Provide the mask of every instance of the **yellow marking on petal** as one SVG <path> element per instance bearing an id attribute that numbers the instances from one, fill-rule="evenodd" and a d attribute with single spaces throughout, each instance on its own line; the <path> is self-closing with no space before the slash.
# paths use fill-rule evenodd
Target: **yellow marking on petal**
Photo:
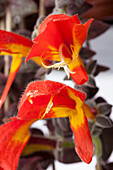
<path id="1" fill-rule="evenodd" d="M 22 61 L 22 55 L 20 54 L 12 54 L 13 60 L 12 58 L 11 68 L 10 72 L 14 72 L 18 69 L 19 69 L 20 66 Z"/>
<path id="2" fill-rule="evenodd" d="M 53 105 L 53 102 L 52 102 L 54 95 L 53 95 L 50 100 L 46 108 L 46 110 L 45 112 L 41 117 L 42 120 L 44 118 L 46 114 L 48 114 Z"/>
<path id="3" fill-rule="evenodd" d="M 68 88 L 67 90 L 69 97 L 75 101 L 76 105 L 77 108 L 81 108 L 83 105 L 83 103 L 81 99 L 75 95 L 73 91 L 72 90 Z"/>
<path id="4" fill-rule="evenodd" d="M 1 50 L 0 55 L 10 55 L 11 56 L 13 54 L 8 52 L 2 51 Z"/>
<path id="5" fill-rule="evenodd" d="M 22 57 L 26 57 L 31 49 L 31 47 L 28 47 L 23 45 L 11 43 L 12 44 L 6 44 L 5 43 L 4 48 L 8 49 L 13 53 L 17 53 L 22 54 Z"/>
<path id="6" fill-rule="evenodd" d="M 71 114 L 70 114 L 69 118 L 70 116 L 70 120 L 73 127 L 77 129 L 78 126 L 81 126 L 82 123 L 84 123 L 84 119 L 83 108 L 82 110 L 83 103 L 81 99 L 74 94 L 74 92 L 69 89 L 68 90 L 68 94 L 70 97 L 70 98 L 74 100 L 76 104 L 75 109 L 75 111 Z"/>
<path id="7" fill-rule="evenodd" d="M 54 54 L 52 56 L 52 60 L 57 61 L 61 61 L 60 56 L 58 50 L 54 47 L 50 45 L 48 45 L 48 49 L 49 48 L 51 52 L 54 51 Z"/>
<path id="8" fill-rule="evenodd" d="M 28 101 L 32 104 L 33 104 L 33 100 L 31 99 L 33 96 L 34 95 L 29 95 L 28 97 Z"/>
<path id="9" fill-rule="evenodd" d="M 71 113 L 69 117 L 71 125 L 75 128 L 74 129 L 78 130 L 77 129 L 81 126 L 82 126 L 83 123 L 84 125 L 84 113 L 82 108 L 76 108 L 76 109 L 72 114 Z"/>
<path id="10" fill-rule="evenodd" d="M 66 107 L 62 106 L 54 106 L 56 107 L 53 106 L 51 110 L 53 113 L 53 118 L 57 118 L 60 117 L 58 118 L 70 117 L 68 116 L 74 112 L 72 111 L 74 111 L 76 110 L 71 108 L 64 106 Z"/>
<path id="11" fill-rule="evenodd" d="M 84 111 L 87 118 L 91 120 L 94 120 L 95 118 L 95 116 L 91 110 L 91 108 L 86 104 L 84 102 L 82 107 Z"/>
<path id="12" fill-rule="evenodd" d="M 22 143 L 26 142 L 26 141 L 30 135 L 29 131 L 29 127 L 30 127 L 32 123 L 36 121 L 36 119 L 32 119 L 34 120 L 27 121 L 18 129 L 10 141 L 9 144 L 10 145 L 12 141 L 15 141 L 15 145 L 17 142 Z"/>

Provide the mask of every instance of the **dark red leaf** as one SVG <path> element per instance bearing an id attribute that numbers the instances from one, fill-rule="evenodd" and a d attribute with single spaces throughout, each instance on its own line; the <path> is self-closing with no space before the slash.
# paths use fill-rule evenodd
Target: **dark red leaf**
<path id="1" fill-rule="evenodd" d="M 89 40 L 97 37 L 109 29 L 110 25 L 107 24 L 101 21 L 95 20 L 94 20 L 91 25 L 90 29 L 89 30 L 87 39 Z"/>
<path id="2" fill-rule="evenodd" d="M 80 54 L 81 58 L 84 59 L 89 59 L 95 55 L 96 53 L 96 52 L 91 50 L 90 48 L 86 47 L 82 47 L 79 54 Z"/>
<path id="3" fill-rule="evenodd" d="M 99 65 L 97 63 L 96 71 L 95 69 L 94 76 L 97 76 L 100 72 L 104 72 L 109 70 L 110 68 L 105 66 Z"/>
<path id="4" fill-rule="evenodd" d="M 100 136 L 102 143 L 102 148 L 103 154 L 102 155 L 102 159 L 105 161 L 108 159 L 111 154 L 113 150 L 113 135 L 112 137 L 113 131 L 113 127 L 111 128 L 103 129 L 103 131 L 101 135 Z"/>

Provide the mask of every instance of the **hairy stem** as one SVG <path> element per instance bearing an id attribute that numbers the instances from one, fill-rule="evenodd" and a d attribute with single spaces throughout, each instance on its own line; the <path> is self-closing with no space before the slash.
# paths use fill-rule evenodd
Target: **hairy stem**
<path id="1" fill-rule="evenodd" d="M 102 154 L 102 148 L 100 138 L 97 136 L 93 138 L 93 140 L 95 147 L 95 153 L 97 161 L 96 170 L 102 170 L 100 163 L 100 159 Z"/>

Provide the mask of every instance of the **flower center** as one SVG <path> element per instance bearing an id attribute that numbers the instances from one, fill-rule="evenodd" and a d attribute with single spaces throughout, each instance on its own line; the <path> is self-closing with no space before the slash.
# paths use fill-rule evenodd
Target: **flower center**
<path id="1" fill-rule="evenodd" d="M 76 60 L 71 59 L 71 60 L 72 61 L 68 61 L 70 60 L 70 58 L 64 56 L 63 53 L 63 49 L 64 47 L 66 51 L 71 57 L 72 55 L 73 54 L 75 49 L 73 45 L 70 45 L 71 51 L 70 53 L 70 51 L 66 45 L 65 44 L 61 44 L 59 48 L 59 54 L 61 61 L 61 62 L 56 63 L 52 65 L 48 66 L 43 63 L 43 61 L 41 61 L 41 65 L 42 64 L 44 68 L 58 68 L 59 71 L 60 68 L 64 68 L 65 71 L 68 77 L 69 80 L 70 76 L 70 72 L 72 74 L 74 74 L 76 73 L 72 71 L 68 68 L 68 64 L 69 64 L 75 61 Z M 67 60 L 68 62 L 64 61 Z"/>

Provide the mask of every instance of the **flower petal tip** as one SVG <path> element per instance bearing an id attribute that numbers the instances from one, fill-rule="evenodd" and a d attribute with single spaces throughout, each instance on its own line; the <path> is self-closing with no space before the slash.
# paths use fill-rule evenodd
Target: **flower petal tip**
<path id="1" fill-rule="evenodd" d="M 80 147 L 76 147 L 76 150 L 78 154 L 79 152 L 79 157 L 80 157 L 82 161 L 88 164 L 92 161 L 93 153 L 93 146 L 91 150 L 92 151 L 86 152 L 88 153 L 82 152 L 82 151 Z M 90 150 L 90 149 L 89 148 L 89 150 Z"/>

